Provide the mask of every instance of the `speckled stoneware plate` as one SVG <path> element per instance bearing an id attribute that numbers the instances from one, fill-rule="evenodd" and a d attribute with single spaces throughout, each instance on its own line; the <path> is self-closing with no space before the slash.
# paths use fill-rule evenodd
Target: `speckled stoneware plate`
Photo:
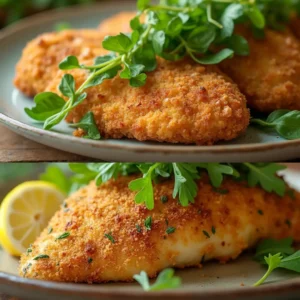
<path id="1" fill-rule="evenodd" d="M 264 273 L 266 270 L 252 259 L 253 255 L 251 253 L 245 254 L 235 261 L 224 265 L 213 262 L 205 264 L 202 269 L 193 268 L 177 271 L 177 274 L 182 278 L 183 284 L 181 288 L 173 290 L 156 293 L 145 293 L 138 284 L 129 283 L 125 284 L 120 283 L 92 285 L 56 283 L 50 282 L 23 279 L 17 275 L 18 260 L 9 256 L 5 252 L 0 250 L 0 293 L 29 300 L 39 299 L 48 300 L 70 300 L 131 299 L 181 299 L 220 300 L 222 296 L 231 299 L 239 299 L 244 300 L 253 299 L 257 300 L 276 299 L 280 300 L 293 299 L 299 299 L 300 291 L 300 276 L 294 273 L 281 270 L 273 273 L 264 286 L 257 288 L 252 287 L 253 283 L 257 281 Z M 283 172 L 287 180 L 292 186 L 300 191 L 300 171 L 292 168 Z"/>
<path id="2" fill-rule="evenodd" d="M 15 66 L 27 42 L 41 33 L 52 31 L 56 22 L 67 21 L 75 28 L 96 27 L 100 21 L 122 10 L 133 10 L 135 6 L 135 1 L 121 0 L 119 2 L 113 1 L 104 1 L 95 6 L 77 7 L 59 11 L 44 13 L 30 18 L 8 28 L 0 33 L 0 64 L 1 68 L 0 79 L 0 122 L 21 135 L 38 142 L 59 149 L 94 158 L 113 161 L 212 161 L 279 161 L 300 158 L 300 140 L 292 141 L 286 141 L 275 135 L 263 133 L 253 128 L 248 129 L 245 135 L 234 141 L 213 146 L 192 146 L 151 143 L 144 143 L 128 140 L 112 140 L 94 141 L 72 137 L 72 130 L 64 123 L 51 132 L 43 130 L 41 125 L 31 121 L 24 113 L 24 107 L 31 107 L 33 103 L 32 99 L 26 98 L 13 87 L 12 81 L 14 77 Z"/>

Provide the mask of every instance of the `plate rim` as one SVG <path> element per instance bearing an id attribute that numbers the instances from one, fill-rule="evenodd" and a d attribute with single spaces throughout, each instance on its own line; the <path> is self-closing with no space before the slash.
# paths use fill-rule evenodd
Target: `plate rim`
<path id="1" fill-rule="evenodd" d="M 296 140 L 288 140 L 281 142 L 255 143 L 251 144 L 220 145 L 204 146 L 192 145 L 168 144 L 164 143 L 158 144 L 145 144 L 137 142 L 137 144 L 127 144 L 125 139 L 112 140 L 112 139 L 96 141 L 77 138 L 66 134 L 43 130 L 34 126 L 34 124 L 30 125 L 24 123 L 6 115 L 0 112 L 0 122 L 7 126 L 11 126 L 16 129 L 21 128 L 30 134 L 32 133 L 48 136 L 59 140 L 64 139 L 70 142 L 80 143 L 86 145 L 97 148 L 105 148 L 115 150 L 121 150 L 147 153 L 148 152 L 157 152 L 169 154 L 222 154 L 220 153 L 229 154 L 236 153 L 237 151 L 244 153 L 258 152 L 277 149 L 278 150 L 296 146 L 300 146 L 300 139 Z M 76 5 L 72 7 L 60 9 L 56 9 L 39 13 L 33 16 L 28 17 L 11 25 L 0 31 L 0 42 L 4 42 L 6 38 L 8 38 L 17 33 L 37 25 L 43 22 L 51 22 L 62 17 L 86 14 L 96 9 L 100 9 L 106 11 L 114 8 L 115 4 L 109 1 L 88 6 Z M 129 5 L 134 3 L 134 0 L 121 0 Z"/>
<path id="2" fill-rule="evenodd" d="M 21 293 L 21 288 L 23 288 L 29 292 L 42 291 L 43 293 L 47 292 L 51 295 L 64 293 L 65 298 L 70 293 L 80 297 L 108 297 L 112 299 L 126 299 L 127 297 L 130 299 L 134 298 L 153 299 L 153 298 L 160 299 L 182 299 L 182 297 L 194 297 L 196 296 L 206 300 L 215 299 L 219 297 L 229 296 L 239 300 L 239 297 L 245 297 L 249 296 L 254 297 L 258 296 L 262 297 L 284 294 L 298 290 L 300 290 L 300 280 L 299 278 L 287 280 L 280 283 L 271 283 L 258 287 L 252 287 L 250 286 L 238 288 L 232 288 L 224 289 L 220 288 L 213 290 L 201 291 L 201 288 L 192 288 L 188 290 L 173 289 L 173 290 L 160 291 L 153 293 L 148 293 L 142 290 L 125 290 L 113 288 L 109 288 L 100 284 L 96 284 L 92 285 L 76 283 L 65 283 L 28 279 L 15 275 L 4 272 L 0 272 L 0 285 L 4 285 L 8 288 L 16 286 Z"/>

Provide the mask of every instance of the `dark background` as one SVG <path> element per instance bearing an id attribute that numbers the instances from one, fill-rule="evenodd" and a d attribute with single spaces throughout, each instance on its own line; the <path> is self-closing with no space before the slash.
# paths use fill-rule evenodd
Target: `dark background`
<path id="1" fill-rule="evenodd" d="M 100 0 L 0 0 L 0 28 L 10 24 L 22 18 L 36 13 L 42 11 L 49 9 L 58 8 L 79 4 L 83 5 L 87 5 L 97 1 L 102 1 Z"/>

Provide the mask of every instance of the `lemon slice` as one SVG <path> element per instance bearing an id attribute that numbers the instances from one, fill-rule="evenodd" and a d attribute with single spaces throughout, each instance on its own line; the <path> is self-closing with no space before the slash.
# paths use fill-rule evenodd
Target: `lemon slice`
<path id="1" fill-rule="evenodd" d="M 21 255 L 35 240 L 47 225 L 50 219 L 59 208 L 66 196 L 54 185 L 46 182 L 38 181 L 30 181 L 19 185 L 8 194 L 3 201 L 0 210 L 0 243 L 5 250 L 12 255 L 17 256 Z"/>

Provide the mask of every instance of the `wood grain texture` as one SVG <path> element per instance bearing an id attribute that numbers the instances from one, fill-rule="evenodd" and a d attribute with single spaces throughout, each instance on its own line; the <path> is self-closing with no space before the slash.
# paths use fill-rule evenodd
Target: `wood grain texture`
<path id="1" fill-rule="evenodd" d="M 16 134 L 12 132 L 4 126 L 0 125 L 0 162 L 70 162 L 87 161 L 92 160 L 78 155 L 77 155 L 57 150 L 43 145 L 32 141 Z"/>

